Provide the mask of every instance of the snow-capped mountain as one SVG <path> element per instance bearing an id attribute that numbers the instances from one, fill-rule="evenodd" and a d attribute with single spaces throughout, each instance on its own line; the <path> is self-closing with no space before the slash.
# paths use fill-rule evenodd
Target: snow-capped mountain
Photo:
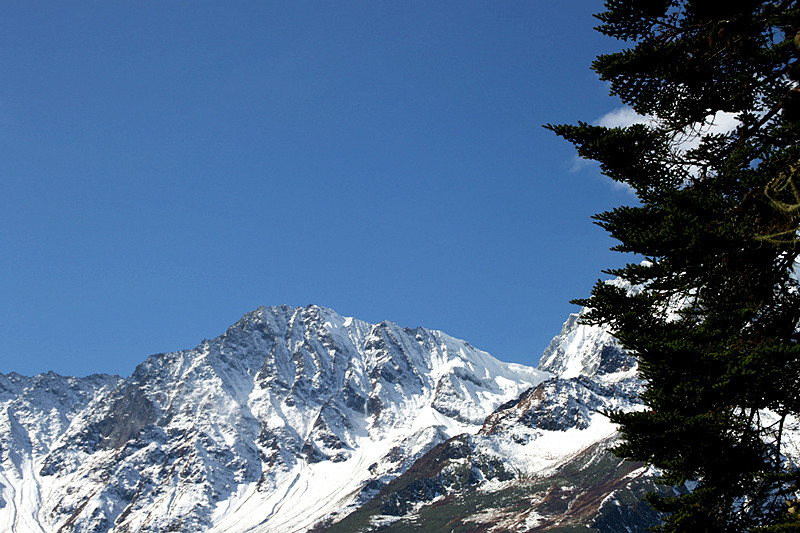
<path id="1" fill-rule="evenodd" d="M 501 362 L 464 342 L 437 331 L 403 328 L 388 322 L 372 325 L 319 307 L 295 308 L 283 307 L 260 308 L 244 317 L 221 336 L 191 350 L 151 356 L 126 379 L 110 376 L 67 378 L 51 374 L 28 378 L 0 375 L 0 530 L 27 532 L 137 532 L 154 531 L 281 532 L 306 531 L 316 525 L 334 522 L 369 500 L 428 451 L 456 435 L 477 433 L 491 412 L 551 377 L 549 372 Z"/>
<path id="2" fill-rule="evenodd" d="M 84 378 L 64 377 L 51 372 L 30 378 L 13 373 L 8 375 L 0 374 L 0 531 L 41 531 L 38 520 L 32 513 L 42 507 L 44 501 L 38 472 L 42 460 L 76 419 L 94 408 L 99 398 L 116 386 L 122 380 L 117 376 L 95 375 Z"/>
<path id="3" fill-rule="evenodd" d="M 222 335 L 191 350 L 150 356 L 127 378 L 104 375 L 75 378 L 48 373 L 33 377 L 0 374 L 0 532 L 118 533 L 184 531 L 225 533 L 516 532 L 643 532 L 660 519 L 640 498 L 646 492 L 662 489 L 652 468 L 618 459 L 610 451 L 617 438 L 616 428 L 602 412 L 640 408 L 636 359 L 626 354 L 605 328 L 582 324 L 580 314 L 570 316 L 543 354 L 538 369 L 503 362 L 439 331 L 403 328 L 388 322 L 370 324 L 318 307 L 281 307 L 261 308 L 246 315 Z M 793 419 L 786 422 L 786 441 L 791 457 L 800 457 L 800 425 Z"/>
<path id="4" fill-rule="evenodd" d="M 645 491 L 656 490 L 655 472 L 643 465 L 618 460 L 608 449 L 616 440 L 616 427 L 601 413 L 606 410 L 638 408 L 637 395 L 642 386 L 636 376 L 636 360 L 623 352 L 614 338 L 603 328 L 581 324 L 579 315 L 571 315 L 542 356 L 539 369 L 553 375 L 491 412 L 478 434 L 462 434 L 438 445 L 397 478 L 381 489 L 375 498 L 344 519 L 314 531 L 332 533 L 384 531 L 397 533 L 423 530 L 427 532 L 473 531 L 500 532 L 565 531 L 577 530 L 613 533 L 620 531 L 643 531 L 659 518 L 639 498 Z"/>

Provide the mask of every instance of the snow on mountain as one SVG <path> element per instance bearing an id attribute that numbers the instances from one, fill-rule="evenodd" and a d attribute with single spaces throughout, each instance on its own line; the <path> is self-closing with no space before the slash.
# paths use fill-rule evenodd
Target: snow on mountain
<path id="1" fill-rule="evenodd" d="M 15 373 L 5 375 L 0 373 L 0 531 L 41 531 L 40 525 L 31 510 L 41 507 L 43 499 L 37 473 L 38 464 L 61 440 L 72 423 L 94 408 L 98 397 L 115 387 L 121 380 L 119 376 L 94 375 L 83 378 L 65 377 L 51 372 L 33 377 L 25 377 Z"/>
<path id="2" fill-rule="evenodd" d="M 638 409 L 642 383 L 637 376 L 637 363 L 635 358 L 626 354 L 605 327 L 583 324 L 580 318 L 587 312 L 583 308 L 580 313 L 570 315 L 559 334 L 551 342 L 544 352 L 538 368 L 555 375 L 495 410 L 488 416 L 479 434 L 486 437 L 485 446 L 501 457 L 509 457 L 515 468 L 523 475 L 541 475 L 569 458 L 602 441 L 612 442 L 616 437 L 616 428 L 603 413 L 609 411 Z"/>
<path id="3" fill-rule="evenodd" d="M 582 312 L 571 316 L 544 352 L 539 369 L 553 374 L 489 414 L 478 434 L 463 434 L 436 446 L 403 474 L 381 489 L 374 499 L 343 520 L 315 531 L 333 533 L 382 531 L 391 532 L 415 531 L 423 523 L 428 531 L 470 530 L 527 532 L 579 528 L 593 532 L 642 531 L 658 518 L 639 499 L 644 490 L 654 490 L 654 473 L 642 465 L 619 460 L 608 451 L 617 438 L 616 427 L 601 413 L 606 410 L 639 408 L 637 397 L 642 385 L 636 376 L 636 359 L 626 355 L 605 328 L 580 323 Z"/>
<path id="4" fill-rule="evenodd" d="M 588 309 L 582 308 L 578 313 L 572 313 L 564 323 L 561 332 L 554 337 L 541 356 L 538 368 L 565 379 L 584 376 L 610 383 L 618 383 L 628 380 L 636 375 L 636 359 L 623 351 L 618 341 L 612 336 L 607 327 L 585 324 L 581 320 L 588 313 Z M 626 290 L 630 295 L 642 289 L 618 278 L 604 282 Z"/>
<path id="5" fill-rule="evenodd" d="M 549 372 L 562 378 L 572 378 L 580 376 L 604 377 L 608 380 L 615 381 L 635 374 L 636 363 L 635 358 L 624 353 L 616 339 L 605 328 L 580 323 L 581 317 L 587 312 L 583 309 L 580 313 L 571 314 L 563 326 L 560 334 L 553 338 L 541 357 L 538 368 Z M 609 376 L 620 372 L 625 375 Z"/>
<path id="6" fill-rule="evenodd" d="M 191 350 L 151 356 L 124 381 L 114 377 L 54 378 L 53 385 L 13 375 L 0 379 L 2 468 L 0 472 L 0 528 L 15 531 L 133 532 L 160 531 L 281 532 L 305 531 L 321 521 L 336 519 L 368 500 L 433 447 L 458 434 L 478 432 L 490 412 L 551 376 L 547 372 L 502 362 L 460 340 L 437 331 L 403 328 L 388 322 L 373 325 L 318 307 L 295 308 L 281 307 L 261 308 L 246 315 L 224 334 Z"/>
<path id="7" fill-rule="evenodd" d="M 462 434 L 435 446 L 399 476 L 380 489 L 376 496 L 345 518 L 320 525 L 312 533 L 391 533 L 473 531 L 504 533 L 584 531 L 597 533 L 646 532 L 659 523 L 660 517 L 642 500 L 645 493 L 656 491 L 673 495 L 690 489 L 657 485 L 658 472 L 649 466 L 619 459 L 610 450 L 618 440 L 617 429 L 603 413 L 612 410 L 632 410 L 644 408 L 639 398 L 645 384 L 637 376 L 637 359 L 626 354 L 606 328 L 581 323 L 586 309 L 570 316 L 540 359 L 539 369 L 552 375 L 498 408 L 488 416 L 478 434 Z M 800 425 L 795 418 L 787 419 L 783 438 L 788 459 L 796 462 L 800 454 Z M 761 420 L 779 421 L 771 412 L 760 412 Z M 619 280 L 609 282 L 633 291 L 637 289 Z M 683 302 L 678 298 L 671 307 L 680 308 Z"/>

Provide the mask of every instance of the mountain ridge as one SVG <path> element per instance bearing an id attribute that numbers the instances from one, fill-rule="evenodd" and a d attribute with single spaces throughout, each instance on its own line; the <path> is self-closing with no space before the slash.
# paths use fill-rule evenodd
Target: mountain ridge
<path id="1" fill-rule="evenodd" d="M 612 409 L 637 409 L 641 383 L 636 375 L 636 360 L 625 354 L 607 330 L 580 322 L 582 312 L 569 317 L 542 357 L 539 369 L 559 371 L 494 410 L 476 434 L 461 434 L 439 444 L 396 479 L 391 481 L 371 500 L 340 521 L 317 527 L 313 533 L 386 532 L 501 532 L 588 531 L 607 533 L 644 531 L 658 522 L 658 516 L 640 499 L 646 491 L 660 490 L 655 481 L 658 473 L 640 464 L 619 460 L 609 450 L 617 438 L 616 428 L 600 411 Z"/>
<path id="2" fill-rule="evenodd" d="M 0 451 L 2 463 L 0 525 L 12 530 L 25 524 L 29 531 L 163 531 L 171 529 L 221 531 L 300 531 L 363 500 L 379 486 L 398 475 L 433 445 L 463 431 L 476 431 L 493 409 L 549 375 L 521 365 L 504 363 L 464 342 L 434 330 L 402 328 L 388 321 L 374 324 L 340 316 L 326 307 L 260 307 L 247 314 L 215 339 L 202 341 L 195 349 L 149 356 L 128 378 L 110 377 L 89 403 L 77 409 L 61 433 L 42 441 L 33 425 Z M 285 504 L 303 495 L 316 497 L 323 503 L 305 509 Z M 26 471 L 10 475 L 13 453 L 26 456 Z M 46 443 L 38 451 L 20 445 L 26 438 Z M 327 479 L 339 479 L 321 493 L 314 486 Z M 19 498 L 25 487 L 40 497 Z M 6 414 L 15 410 L 7 401 L 0 406 Z"/>

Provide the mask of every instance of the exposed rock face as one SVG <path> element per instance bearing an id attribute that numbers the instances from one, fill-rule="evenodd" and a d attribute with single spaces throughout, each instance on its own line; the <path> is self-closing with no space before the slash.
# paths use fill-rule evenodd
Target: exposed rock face
<path id="1" fill-rule="evenodd" d="M 605 329 L 581 324 L 578 315 L 572 315 L 545 351 L 538 369 L 557 374 L 505 403 L 488 416 L 478 434 L 457 436 L 435 447 L 400 476 L 382 488 L 375 498 L 341 521 L 317 530 L 333 533 L 360 531 L 412 532 L 422 523 L 426 532 L 473 531 L 509 532 L 586 530 L 599 532 L 644 531 L 659 519 L 639 498 L 644 492 L 655 489 L 654 473 L 642 465 L 620 461 L 607 450 L 616 441 L 616 429 L 601 412 L 606 410 L 639 408 L 636 396 L 642 386 L 636 376 L 636 360 L 626 355 Z"/>
<path id="2" fill-rule="evenodd" d="M 501 362 L 465 342 L 432 330 L 401 328 L 389 322 L 372 325 L 314 306 L 296 309 L 283 306 L 257 309 L 232 326 L 225 334 L 194 349 L 149 357 L 129 378 L 94 376 L 80 380 L 51 375 L 28 378 L 0 375 L 0 454 L 0 529 L 25 531 L 116 532 L 177 531 L 305 531 L 317 522 L 356 507 L 437 444 L 464 432 L 476 432 L 492 410 L 550 376 L 545 372 Z"/>
<path id="3" fill-rule="evenodd" d="M 487 417 L 480 434 L 490 435 L 513 431 L 520 426 L 550 431 L 564 431 L 574 428 L 582 430 L 589 428 L 597 411 L 611 407 L 621 407 L 632 401 L 631 397 L 611 386 L 605 386 L 583 376 L 573 378 L 552 378 L 525 392 L 517 399 L 503 405 Z"/>

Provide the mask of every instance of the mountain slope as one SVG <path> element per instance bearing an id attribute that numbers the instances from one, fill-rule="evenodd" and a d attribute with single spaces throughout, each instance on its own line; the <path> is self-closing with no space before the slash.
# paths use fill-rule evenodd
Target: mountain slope
<path id="1" fill-rule="evenodd" d="M 0 374 L 0 531 L 41 531 L 35 511 L 42 507 L 44 499 L 38 479 L 38 463 L 63 436 L 73 422 L 86 416 L 95 406 L 99 397 L 116 386 L 122 380 L 118 376 L 94 375 L 83 378 L 65 377 L 51 372 L 30 378 L 13 373 L 6 375 Z"/>
<path id="2" fill-rule="evenodd" d="M 124 532 L 153 531 L 278 532 L 305 531 L 319 521 L 343 514 L 372 497 L 383 484 L 396 477 L 432 447 L 458 434 L 477 431 L 492 410 L 549 377 L 549 373 L 501 362 L 465 342 L 432 330 L 401 328 L 389 322 L 372 325 L 314 306 L 295 308 L 283 307 L 261 308 L 245 316 L 224 334 L 191 350 L 149 357 L 128 379 L 107 378 L 86 393 L 85 403 L 76 402 L 53 435 L 35 424 L 21 429 L 9 422 L 9 434 L 19 435 L 3 445 L 4 454 L 23 459 L 2 462 L 0 522 L 28 531 Z M 30 411 L 47 408 L 33 397 L 24 403 Z M 15 494 L 37 492 L 38 498 L 21 498 Z M 27 465 L 21 474 L 13 475 L 17 463 Z M 1 412 L 16 412 L 4 403 Z"/>
<path id="3" fill-rule="evenodd" d="M 600 532 L 643 531 L 659 518 L 639 499 L 644 492 L 656 489 L 653 472 L 642 465 L 620 461 L 607 450 L 616 440 L 616 429 L 601 412 L 607 409 L 638 409 L 636 395 L 642 386 L 636 377 L 636 364 L 604 329 L 579 323 L 579 315 L 572 315 L 545 351 L 539 369 L 561 374 L 541 382 L 488 415 L 478 435 L 462 434 L 435 447 L 399 477 L 380 490 L 379 495 L 343 520 L 317 528 L 316 532 L 343 533 L 380 531 L 393 532 L 452 532 L 596 531 Z"/>

